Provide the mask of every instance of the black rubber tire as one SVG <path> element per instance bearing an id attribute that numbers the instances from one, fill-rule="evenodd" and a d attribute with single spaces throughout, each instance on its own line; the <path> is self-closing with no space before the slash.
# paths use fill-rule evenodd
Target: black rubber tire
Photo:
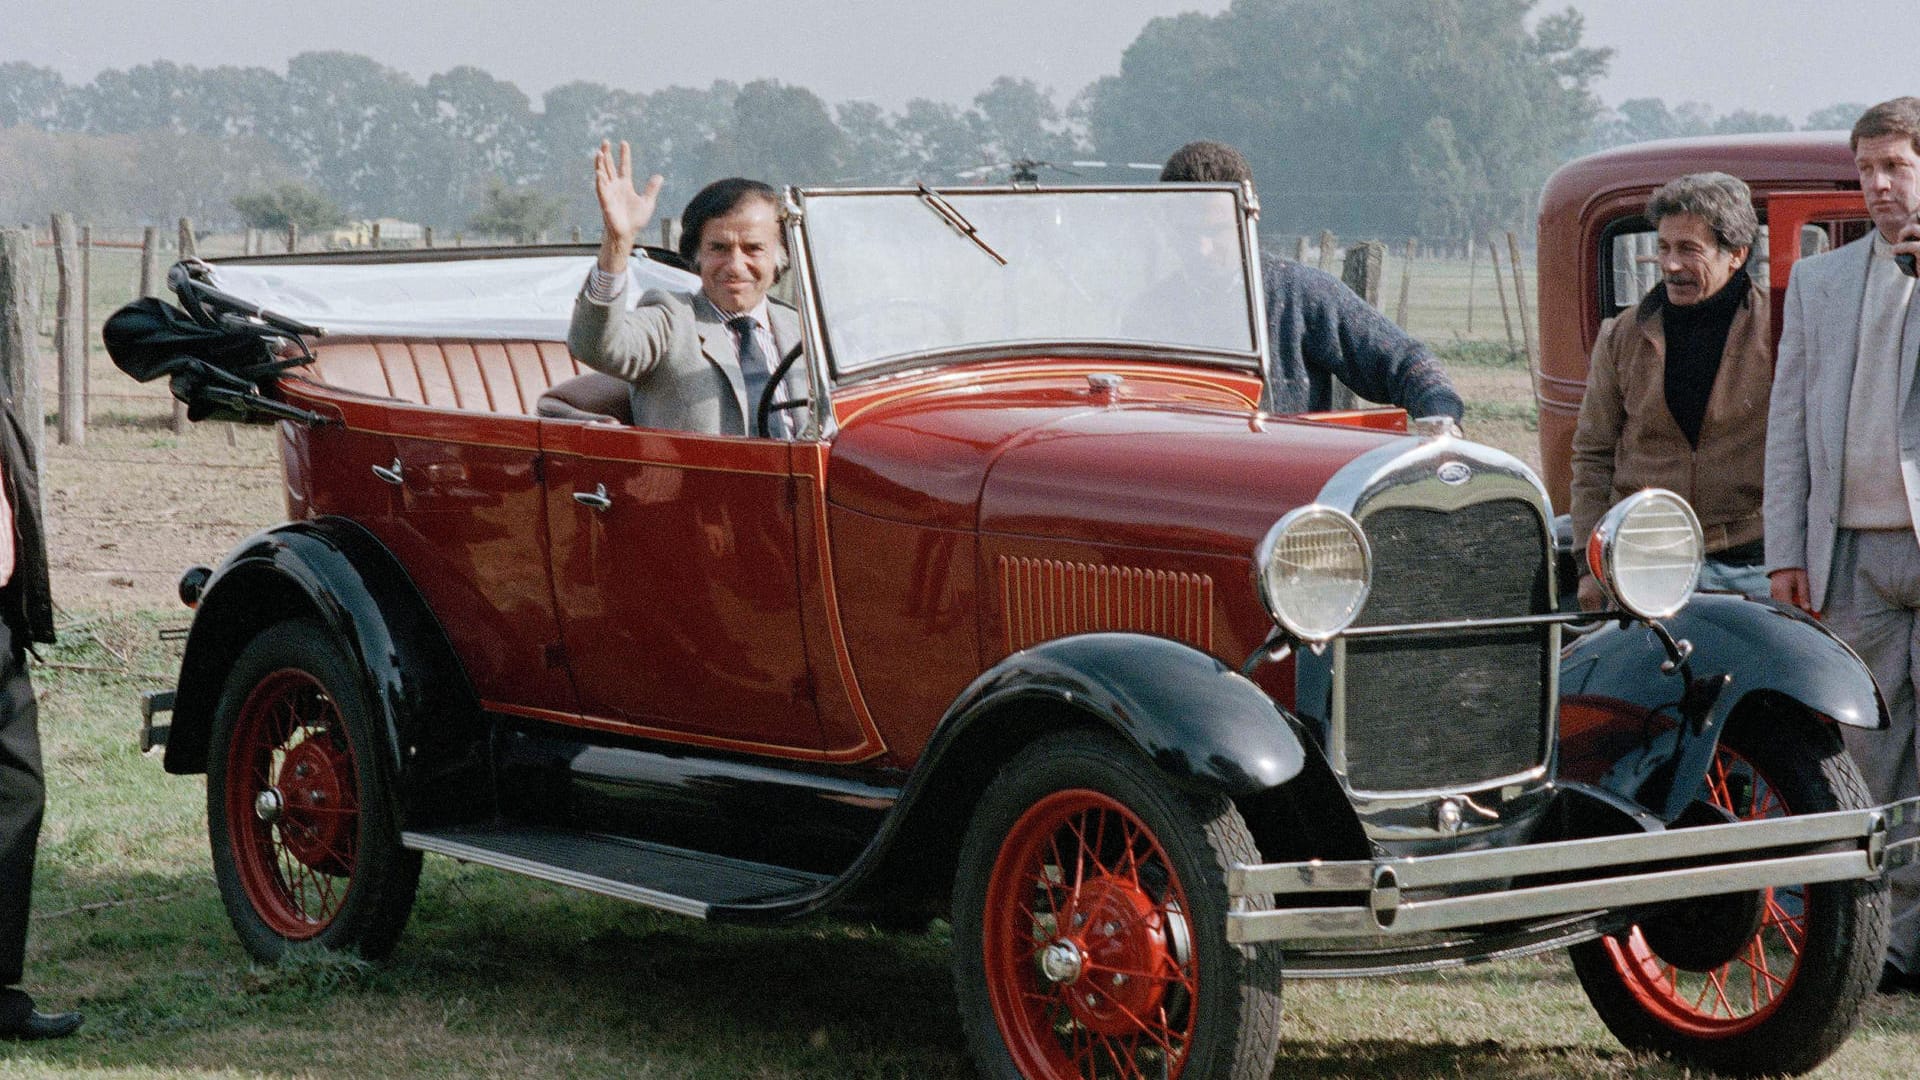
<path id="1" fill-rule="evenodd" d="M 1282 975 L 1281 952 L 1273 946 L 1236 946 L 1225 941 L 1225 918 L 1230 908 L 1222 872 L 1234 862 L 1260 862 L 1252 836 L 1232 800 L 1220 795 L 1196 797 L 1176 789 L 1131 746 L 1103 731 L 1071 730 L 1039 739 L 1005 766 L 978 801 L 960 853 L 953 899 L 953 972 L 968 1048 L 982 1075 L 997 1078 L 1023 1077 L 1008 1044 L 988 986 L 987 906 L 994 867 L 1018 822 L 1044 799 L 1061 793 L 1093 792 L 1119 803 L 1140 822 L 1164 851 L 1169 870 L 1186 897 L 1190 955 L 1197 960 L 1197 1001 L 1179 1007 L 1195 1009 L 1186 1058 L 1174 1076 L 1250 1080 L 1270 1076 L 1279 1038 Z M 1240 900 L 1238 911 L 1271 907 L 1270 896 Z M 1060 1076 L 1106 1075 L 1097 1070 L 1060 1072 Z M 1034 984 L 1045 986 L 1036 970 Z"/>
<path id="2" fill-rule="evenodd" d="M 208 824 L 213 865 L 224 905 L 244 949 L 256 959 L 272 962 L 298 941 L 378 960 L 392 951 L 411 913 L 421 866 L 421 853 L 401 848 L 380 746 L 357 668 L 331 634 L 311 621 L 297 619 L 276 624 L 257 635 L 239 654 L 223 688 L 212 726 L 207 775 Z M 311 698 L 309 679 L 325 692 L 313 707 L 338 725 L 328 728 L 332 760 L 350 760 L 356 812 L 343 832 L 350 837 L 350 865 L 325 875 L 345 888 L 345 895 L 318 926 L 289 929 L 284 911 L 277 929 L 274 916 L 262 910 L 277 895 L 256 875 L 259 866 L 291 865 L 278 860 L 248 861 L 256 870 L 251 893 L 236 848 L 233 808 L 250 804 L 261 785 L 233 765 L 231 752 L 249 698 L 264 686 L 287 686 Z M 238 821 L 241 840 L 276 834 L 256 821 Z M 286 750 L 304 740 L 286 739 Z"/>
<path id="3" fill-rule="evenodd" d="M 1803 885 L 1804 936 L 1797 964 L 1767 1014 L 1724 1031 L 1686 1030 L 1690 1020 L 1664 1017 L 1635 994 L 1615 950 L 1624 948 L 1631 931 L 1575 947 L 1569 952 L 1576 972 L 1597 1013 L 1620 1042 L 1631 1050 L 1654 1053 L 1691 1067 L 1732 1076 L 1799 1075 L 1824 1062 L 1852 1032 L 1880 971 L 1888 933 L 1887 890 L 1884 878 Z M 1810 717 L 1776 713 L 1751 716 L 1729 728 L 1721 743 L 1762 779 L 1791 815 L 1871 806 L 1865 784 L 1834 729 Z"/>

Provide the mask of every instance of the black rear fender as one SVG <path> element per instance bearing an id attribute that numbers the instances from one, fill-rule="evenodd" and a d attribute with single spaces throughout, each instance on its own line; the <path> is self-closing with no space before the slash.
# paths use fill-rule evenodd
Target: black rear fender
<path id="1" fill-rule="evenodd" d="M 384 752 L 381 764 L 394 778 L 403 821 L 431 820 L 438 805 L 475 807 L 475 799 L 491 800 L 485 757 L 486 738 L 472 688 L 444 632 L 396 560 L 368 531 L 342 518 L 280 524 L 240 543 L 213 573 L 201 596 L 183 658 L 164 761 L 168 773 L 205 773 L 213 718 L 230 667 L 247 644 L 265 628 L 291 618 L 311 618 L 333 636 L 363 674 L 362 688 Z"/>

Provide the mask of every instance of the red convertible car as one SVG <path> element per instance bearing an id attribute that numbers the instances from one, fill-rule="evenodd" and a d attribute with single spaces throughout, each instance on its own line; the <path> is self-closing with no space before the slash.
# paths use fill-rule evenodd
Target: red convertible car
<path id="1" fill-rule="evenodd" d="M 993 1077 L 1265 1077 L 1273 1068 L 1283 980 L 1417 971 L 1567 947 L 1597 1010 L 1626 1045 L 1735 1075 L 1806 1071 L 1852 1030 L 1885 946 L 1884 867 L 1914 854 L 1887 834 L 1914 806 L 1870 807 L 1835 726 L 1885 723 L 1870 676 L 1841 643 L 1791 612 L 1727 596 L 1693 595 L 1701 536 L 1684 501 L 1650 490 L 1610 513 L 1586 549 L 1617 605 L 1576 638 L 1559 603 L 1547 490 L 1519 460 L 1385 410 L 1281 418 L 1262 410 L 1266 352 L 1252 190 L 1223 184 L 1147 187 L 793 190 L 785 198 L 807 396 L 758 406 L 794 416 L 794 437 L 721 436 L 538 417 L 537 398 L 580 370 L 558 342 L 591 256 L 583 248 L 254 259 L 176 267 L 180 309 L 148 301 L 115 316 L 109 348 L 136 378 L 166 377 L 195 415 L 279 424 L 289 518 L 181 581 L 195 616 L 176 690 L 151 699 L 144 734 L 173 773 L 204 773 L 218 886 L 241 942 L 262 959 L 301 941 L 381 956 L 400 939 L 426 852 L 713 920 L 771 924 L 840 909 L 905 925 L 950 918 L 961 1027 L 980 1072 Z M 633 265 L 644 284 L 692 287 L 658 251 Z"/>

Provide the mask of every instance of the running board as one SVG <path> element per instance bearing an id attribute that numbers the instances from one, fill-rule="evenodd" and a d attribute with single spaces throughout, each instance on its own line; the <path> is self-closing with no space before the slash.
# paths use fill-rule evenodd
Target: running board
<path id="1" fill-rule="evenodd" d="M 745 906 L 763 910 L 811 901 L 835 879 L 828 876 L 625 838 L 512 825 L 486 825 L 401 833 L 403 846 L 697 918 L 723 917 L 728 909 Z"/>

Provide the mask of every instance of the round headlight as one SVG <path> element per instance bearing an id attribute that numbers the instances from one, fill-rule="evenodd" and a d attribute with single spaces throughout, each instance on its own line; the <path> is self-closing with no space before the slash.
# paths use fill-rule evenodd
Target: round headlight
<path id="1" fill-rule="evenodd" d="M 1266 607 L 1273 620 L 1299 639 L 1310 642 L 1323 642 L 1345 630 L 1359 613 L 1370 590 L 1371 555 L 1364 533 L 1351 516 L 1330 507 L 1311 505 L 1288 512 L 1269 531 L 1254 553 L 1257 582 Z"/>
<path id="2" fill-rule="evenodd" d="M 1667 618 L 1683 608 L 1695 590 L 1704 556 L 1703 532 L 1691 507 L 1678 494 L 1662 489 L 1646 489 L 1626 498 L 1606 513 L 1594 530 L 1588 549 L 1589 567 L 1623 609 L 1643 619 Z"/>

